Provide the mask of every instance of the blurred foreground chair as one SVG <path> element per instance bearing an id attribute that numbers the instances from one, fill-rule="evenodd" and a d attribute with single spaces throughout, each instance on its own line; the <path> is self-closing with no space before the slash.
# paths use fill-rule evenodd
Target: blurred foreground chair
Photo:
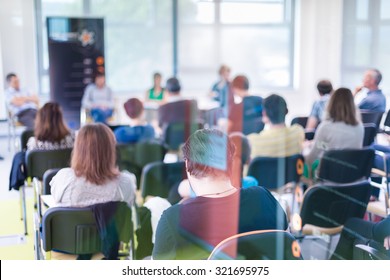
<path id="1" fill-rule="evenodd" d="M 58 251 L 62 253 L 73 255 L 78 255 L 93 254 L 101 252 L 110 259 L 115 258 L 120 254 L 118 241 L 123 242 L 124 247 L 127 251 L 124 252 L 125 256 L 131 259 L 134 255 L 134 247 L 133 243 L 134 237 L 134 231 L 132 219 L 132 211 L 125 202 L 111 202 L 83 208 L 63 207 L 55 207 L 49 208 L 43 217 L 40 225 L 36 226 L 35 237 L 35 259 L 51 259 L 51 251 Z M 97 214 L 96 207 L 100 208 L 105 217 L 106 228 L 99 220 L 103 218 Z M 106 213 L 111 211 L 112 215 Z"/>
<path id="2" fill-rule="evenodd" d="M 274 230 L 258 230 L 235 235 L 224 240 L 217 245 L 209 256 L 208 260 L 301 260 L 302 258 L 300 247 L 295 238 L 288 231 Z"/>

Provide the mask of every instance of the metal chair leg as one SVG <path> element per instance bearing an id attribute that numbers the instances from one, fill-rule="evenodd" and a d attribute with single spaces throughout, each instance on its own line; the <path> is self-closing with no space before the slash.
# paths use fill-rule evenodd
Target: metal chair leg
<path id="1" fill-rule="evenodd" d="M 24 229 L 24 234 L 27 235 L 28 235 L 27 225 L 26 204 L 26 193 L 25 189 L 26 187 L 26 183 L 20 188 L 22 188 L 21 193 L 22 191 L 22 201 L 21 201 L 23 212 L 22 210 L 23 215 Z"/>

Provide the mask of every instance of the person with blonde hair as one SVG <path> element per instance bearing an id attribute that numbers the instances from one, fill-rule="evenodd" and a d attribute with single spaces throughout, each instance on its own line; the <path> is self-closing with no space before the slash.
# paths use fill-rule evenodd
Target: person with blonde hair
<path id="1" fill-rule="evenodd" d="M 354 99 L 351 91 L 347 88 L 339 88 L 331 95 L 327 109 L 327 116 L 325 120 L 321 122 L 316 132 L 311 149 L 305 157 L 305 163 L 310 167 L 316 159 L 320 159 L 325 151 L 336 149 L 347 149 L 362 148 L 364 133 L 364 128 L 358 117 L 358 111 L 354 103 Z"/>
<path id="2" fill-rule="evenodd" d="M 50 183 L 52 195 L 57 206 L 70 207 L 84 207 L 96 204 L 114 201 L 124 201 L 131 205 L 134 201 L 136 185 L 135 175 L 125 171 L 120 172 L 116 164 L 116 141 L 113 133 L 105 124 L 87 124 L 80 129 L 77 135 L 72 156 L 70 168 L 65 168 L 60 170 Z"/>
<path id="3" fill-rule="evenodd" d="M 64 121 L 62 112 L 61 108 L 59 104 L 54 102 L 47 102 L 43 107 L 39 109 L 35 120 L 34 137 L 29 137 L 27 144 L 27 150 L 33 150 L 37 149 L 42 150 L 51 150 L 67 148 L 72 148 L 74 144 L 75 135 L 67 126 Z"/>

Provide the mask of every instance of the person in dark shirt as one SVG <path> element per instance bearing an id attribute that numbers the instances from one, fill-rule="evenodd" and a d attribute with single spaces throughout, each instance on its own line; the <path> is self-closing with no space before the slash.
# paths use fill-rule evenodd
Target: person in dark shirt
<path id="1" fill-rule="evenodd" d="M 124 105 L 125 110 L 130 119 L 130 126 L 117 128 L 114 132 L 116 139 L 118 143 L 133 143 L 150 140 L 154 139 L 155 135 L 154 130 L 152 126 L 146 123 L 143 116 L 144 108 L 142 103 L 139 99 L 135 98 L 130 98 Z"/>
<path id="2" fill-rule="evenodd" d="M 256 230 L 275 229 L 285 230 L 287 226 L 286 216 L 282 208 L 269 191 L 261 187 L 253 187 L 241 190 L 237 187 L 232 185 L 230 178 L 232 171 L 232 162 L 235 151 L 235 147 L 227 135 L 217 130 L 203 129 L 192 134 L 183 147 L 183 151 L 189 184 L 197 197 L 188 199 L 181 203 L 172 206 L 163 212 L 157 227 L 156 238 L 152 255 L 153 259 L 206 259 L 211 251 L 218 243 L 234 234 Z"/>

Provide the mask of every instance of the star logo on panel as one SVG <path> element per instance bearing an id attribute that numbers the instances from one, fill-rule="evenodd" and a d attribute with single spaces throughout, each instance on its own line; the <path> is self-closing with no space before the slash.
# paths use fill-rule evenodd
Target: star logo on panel
<path id="1" fill-rule="evenodd" d="M 85 47 L 88 45 L 92 45 L 95 41 L 94 40 L 94 32 L 90 32 L 85 29 L 81 32 L 81 33 L 78 38 L 84 48 Z"/>

